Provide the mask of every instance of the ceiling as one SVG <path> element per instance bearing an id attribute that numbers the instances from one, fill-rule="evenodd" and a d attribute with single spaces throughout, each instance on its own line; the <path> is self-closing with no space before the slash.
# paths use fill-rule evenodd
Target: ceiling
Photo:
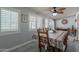
<path id="1" fill-rule="evenodd" d="M 75 15 L 78 11 L 79 8 L 77 7 L 64 7 L 67 9 L 65 9 L 63 14 L 59 14 L 56 16 L 52 16 L 52 14 L 49 10 L 50 7 L 31 7 L 29 8 L 45 16 L 48 16 L 54 19 L 57 19 L 70 16 Z M 60 8 L 59 6 L 58 8 Z"/>

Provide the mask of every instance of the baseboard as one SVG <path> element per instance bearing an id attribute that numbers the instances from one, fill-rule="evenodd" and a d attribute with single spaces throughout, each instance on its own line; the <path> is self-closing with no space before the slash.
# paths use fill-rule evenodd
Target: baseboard
<path id="1" fill-rule="evenodd" d="M 30 43 L 34 41 L 37 41 L 35 40 L 31 40 L 29 41 L 28 41 L 24 43 L 20 44 L 8 49 L 1 51 L 4 52 L 9 52 L 21 47 Z"/>

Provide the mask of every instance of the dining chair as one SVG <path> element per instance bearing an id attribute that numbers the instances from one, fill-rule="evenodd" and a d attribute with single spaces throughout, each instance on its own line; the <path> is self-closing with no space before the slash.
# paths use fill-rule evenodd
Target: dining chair
<path id="1" fill-rule="evenodd" d="M 67 47 L 67 46 L 68 34 L 70 33 L 67 32 L 64 37 L 64 41 L 63 42 L 65 46 L 65 50 L 63 51 L 66 51 Z"/>
<path id="2" fill-rule="evenodd" d="M 43 49 L 46 51 L 52 51 L 53 47 L 51 47 L 49 43 L 48 30 L 43 31 L 43 29 L 39 29 L 37 30 L 38 34 L 38 45 L 40 53 Z"/>
<path id="3" fill-rule="evenodd" d="M 43 30 L 45 29 L 39 29 L 37 30 L 38 34 L 38 40 L 39 38 L 38 42 L 39 48 L 40 53 L 42 50 L 43 49 L 46 51 L 49 44 L 48 39 L 48 32 L 46 31 Z"/>

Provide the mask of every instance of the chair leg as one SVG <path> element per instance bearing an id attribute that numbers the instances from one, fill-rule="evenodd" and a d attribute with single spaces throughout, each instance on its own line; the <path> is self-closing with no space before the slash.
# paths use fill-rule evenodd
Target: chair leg
<path id="1" fill-rule="evenodd" d="M 53 52 L 54 50 L 55 49 L 51 46 L 47 48 L 48 52 Z"/>
<path id="2" fill-rule="evenodd" d="M 67 48 L 67 43 L 66 45 L 65 52 Z"/>
<path id="3" fill-rule="evenodd" d="M 41 48 L 39 46 L 39 52 L 41 52 Z"/>

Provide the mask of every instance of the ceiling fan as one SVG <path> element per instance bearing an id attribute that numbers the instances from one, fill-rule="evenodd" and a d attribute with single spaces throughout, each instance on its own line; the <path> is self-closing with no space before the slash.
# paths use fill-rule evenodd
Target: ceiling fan
<path id="1" fill-rule="evenodd" d="M 58 14 L 63 14 L 65 9 L 67 8 L 62 8 L 64 7 L 60 8 L 52 7 L 49 11 L 53 13 L 53 16 L 56 16 Z"/>

